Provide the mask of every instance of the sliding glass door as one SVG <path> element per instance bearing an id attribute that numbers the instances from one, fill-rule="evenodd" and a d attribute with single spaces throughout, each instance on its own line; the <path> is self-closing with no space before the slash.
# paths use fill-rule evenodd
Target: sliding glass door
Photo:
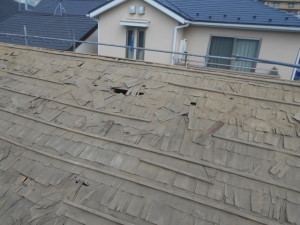
<path id="1" fill-rule="evenodd" d="M 255 63 L 247 61 L 230 59 L 233 55 L 253 58 L 257 57 L 259 42 L 258 40 L 246 39 L 227 37 L 212 36 L 211 38 L 209 54 L 211 56 L 216 56 L 209 58 L 207 65 L 209 67 L 224 69 L 228 69 L 238 71 L 253 72 L 255 67 Z M 227 58 L 221 58 L 225 56 Z"/>

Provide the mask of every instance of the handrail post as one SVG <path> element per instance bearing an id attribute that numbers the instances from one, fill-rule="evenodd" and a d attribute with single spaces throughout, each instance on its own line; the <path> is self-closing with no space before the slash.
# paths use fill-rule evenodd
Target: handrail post
<path id="1" fill-rule="evenodd" d="M 25 46 L 28 46 L 27 33 L 27 29 L 25 24 L 24 26 L 24 36 L 25 42 Z"/>
<path id="2" fill-rule="evenodd" d="M 185 52 L 185 66 L 187 66 L 187 58 L 188 54 L 187 56 L 188 52 L 185 51 L 184 54 Z"/>

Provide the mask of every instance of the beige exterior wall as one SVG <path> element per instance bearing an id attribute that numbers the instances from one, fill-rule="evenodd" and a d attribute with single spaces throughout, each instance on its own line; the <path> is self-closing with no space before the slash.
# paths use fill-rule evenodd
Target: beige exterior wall
<path id="1" fill-rule="evenodd" d="M 126 45 L 126 27 L 120 25 L 120 20 L 146 20 L 150 21 L 150 25 L 146 30 L 145 48 L 172 51 L 174 28 L 180 24 L 169 16 L 140 0 L 130 0 L 120 5 L 115 7 L 100 15 L 99 20 L 98 41 L 103 43 L 121 45 Z M 300 47 L 300 33 L 296 33 L 280 32 L 234 29 L 213 28 L 196 26 L 190 26 L 186 28 L 178 30 L 175 51 L 178 51 L 180 39 L 187 39 L 187 51 L 192 54 L 197 54 L 204 55 L 208 54 L 208 49 L 210 41 L 210 37 L 214 35 L 219 36 L 236 37 L 250 39 L 256 39 L 260 40 L 259 58 L 264 59 L 289 63 L 295 63 Z M 145 61 L 149 61 L 167 64 L 171 63 L 171 54 L 158 53 L 146 51 L 145 56 Z M 125 57 L 125 48 L 101 46 L 98 49 L 98 54 L 116 57 Z M 276 65 L 280 76 L 285 79 L 290 79 L 292 74 L 293 69 L 286 67 Z M 145 5 L 145 15 L 133 14 L 129 13 L 129 5 L 134 5 L 137 7 L 141 5 Z M 257 68 L 269 70 L 275 65 L 257 64 Z M 203 59 L 188 57 L 192 59 L 204 61 Z M 256 72 L 260 72 L 258 69 Z"/>
<path id="2" fill-rule="evenodd" d="M 97 45 L 93 44 L 88 44 L 84 43 L 80 45 L 76 48 L 75 52 L 82 53 L 93 54 L 97 54 L 98 52 Z M 84 41 L 97 42 L 98 40 L 98 30 L 96 30 Z"/>
<path id="3" fill-rule="evenodd" d="M 186 30 L 184 35 L 188 42 L 187 47 L 187 51 L 190 53 L 204 55 L 208 54 L 208 50 L 211 36 L 219 36 L 236 37 L 250 39 L 255 39 L 260 40 L 260 46 L 258 58 L 294 64 L 296 60 L 300 47 L 300 33 L 284 32 L 261 31 L 234 29 L 230 29 L 212 28 L 191 26 Z M 275 66 L 279 71 L 279 75 L 284 79 L 290 79 L 292 74 L 293 69 L 288 67 L 266 64 L 257 64 L 257 68 L 270 69 Z"/>
<path id="4" fill-rule="evenodd" d="M 172 49 L 173 35 L 175 26 L 178 26 L 178 22 L 143 1 L 135 0 L 131 0 L 120 5 L 100 15 L 99 20 L 99 42 L 103 43 L 121 45 L 126 45 L 126 27 L 120 25 L 120 20 L 149 20 L 150 22 L 149 26 L 146 30 L 145 47 L 146 48 L 164 50 L 171 51 Z M 167 64 L 169 64 L 171 60 L 171 54 L 158 53 L 146 51 L 145 54 L 145 61 L 149 61 Z M 98 50 L 99 54 L 108 56 L 125 57 L 125 49 L 123 48 L 100 46 Z M 145 15 L 133 14 L 133 15 L 129 13 L 129 5 L 134 5 L 137 7 L 141 5 L 145 5 Z"/>

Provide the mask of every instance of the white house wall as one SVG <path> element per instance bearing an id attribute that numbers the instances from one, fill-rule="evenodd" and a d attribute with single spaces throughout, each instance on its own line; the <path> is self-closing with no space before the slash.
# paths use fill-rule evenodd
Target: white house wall
<path id="1" fill-rule="evenodd" d="M 100 15 L 99 19 L 98 40 L 103 43 L 121 45 L 126 45 L 126 27 L 120 25 L 120 21 L 125 20 L 141 20 L 150 21 L 149 26 L 146 30 L 145 48 L 172 51 L 174 28 L 180 24 L 176 21 L 162 12 L 140 0 L 130 0 L 115 7 Z M 249 39 L 256 39 L 261 40 L 258 58 L 277 61 L 294 64 L 300 47 L 300 33 L 284 32 L 262 31 L 239 29 L 214 28 L 195 26 L 190 25 L 189 27 L 183 29 L 179 29 L 177 33 L 176 46 L 175 51 L 179 51 L 179 42 L 183 39 L 187 39 L 187 51 L 192 54 L 206 55 L 208 52 L 210 37 L 214 35 L 218 36 L 237 37 Z M 145 60 L 155 62 L 169 64 L 171 61 L 171 54 L 158 53 L 146 51 L 145 56 Z M 101 46 L 98 49 L 98 53 L 102 55 L 117 57 L 125 57 L 125 48 Z M 284 79 L 290 79 L 293 69 L 281 66 L 264 64 L 257 64 L 257 68 L 269 70 L 275 66 L 279 71 L 279 75 Z M 141 5 L 145 6 L 145 15 L 129 14 L 129 7 L 134 4 L 137 7 Z M 190 59 L 199 61 L 199 58 L 188 57 Z M 261 72 L 257 70 L 256 72 Z"/>
<path id="2" fill-rule="evenodd" d="M 88 44 L 84 43 L 80 45 L 76 48 L 75 52 L 81 53 L 96 54 L 98 53 L 97 45 L 93 44 Z M 98 40 L 98 30 L 96 30 L 84 41 L 97 42 Z"/>
<path id="3" fill-rule="evenodd" d="M 185 31 L 184 37 L 188 40 L 187 49 L 189 53 L 204 55 L 208 54 L 208 50 L 211 36 L 217 36 L 238 37 L 248 39 L 256 39 L 261 40 L 258 58 L 276 61 L 293 64 L 295 63 L 298 52 L 300 48 L 300 33 L 283 32 L 261 31 L 248 30 L 234 29 L 228 29 L 214 28 L 190 26 Z M 290 79 L 293 70 L 292 68 L 274 65 L 261 64 L 257 64 L 257 68 L 263 68 L 268 70 L 275 66 L 279 71 L 279 75 L 284 79 Z"/>
<path id="4" fill-rule="evenodd" d="M 99 20 L 99 42 L 103 43 L 121 45 L 126 45 L 126 27 L 120 25 L 120 20 L 146 20 L 150 21 L 149 26 L 146 30 L 145 46 L 146 48 L 172 51 L 172 44 L 174 28 L 179 25 L 178 22 L 146 3 L 144 1 L 132 0 L 133 1 L 128 1 L 100 15 Z M 169 64 L 171 60 L 171 54 L 158 53 L 146 51 L 145 54 L 145 60 L 160 63 Z M 98 49 L 98 53 L 102 55 L 120 57 L 125 57 L 125 49 L 123 48 L 100 46 Z M 129 14 L 129 9 L 130 5 L 134 5 L 137 7 L 141 5 L 145 6 L 145 15 L 133 14 Z"/>

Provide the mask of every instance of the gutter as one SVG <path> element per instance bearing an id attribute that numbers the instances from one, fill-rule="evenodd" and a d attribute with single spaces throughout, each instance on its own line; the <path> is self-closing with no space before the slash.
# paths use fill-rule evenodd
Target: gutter
<path id="1" fill-rule="evenodd" d="M 178 29 L 180 29 L 188 27 L 191 24 L 189 23 L 186 24 L 177 26 L 174 29 L 173 39 L 173 43 L 172 52 L 176 52 L 175 51 L 176 49 L 177 35 Z M 171 59 L 171 65 L 174 65 L 174 60 L 175 54 L 173 53 Z"/>
<path id="2" fill-rule="evenodd" d="M 204 22 L 199 22 L 187 21 L 189 24 L 199 26 L 214 27 L 223 28 L 227 28 L 246 29 L 262 30 L 275 31 L 279 31 L 296 32 L 300 32 L 300 27 L 295 27 L 279 26 L 261 25 L 235 24 L 216 23 Z"/>

